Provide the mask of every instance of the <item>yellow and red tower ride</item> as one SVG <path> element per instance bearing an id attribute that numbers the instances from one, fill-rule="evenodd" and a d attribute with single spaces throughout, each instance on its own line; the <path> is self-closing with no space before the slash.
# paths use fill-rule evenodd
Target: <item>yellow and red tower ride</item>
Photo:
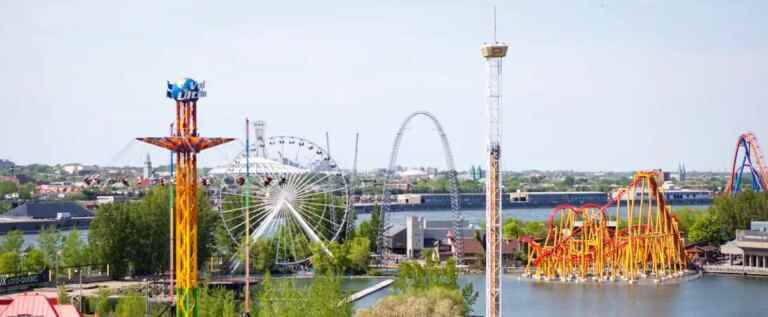
<path id="1" fill-rule="evenodd" d="M 200 137 L 198 133 L 197 116 L 197 101 L 206 95 L 204 82 L 199 83 L 192 79 L 187 78 L 172 82 L 168 82 L 166 96 L 176 101 L 176 120 L 175 129 L 170 136 L 137 138 L 138 140 L 173 151 L 176 157 L 175 178 L 175 214 L 174 218 L 175 238 L 175 261 L 177 304 L 176 316 L 193 317 L 198 316 L 198 307 L 199 291 L 197 283 L 198 272 L 197 261 L 197 250 L 198 232 L 197 215 L 198 211 L 197 198 L 197 153 L 209 148 L 232 141 L 234 138 L 210 138 Z"/>

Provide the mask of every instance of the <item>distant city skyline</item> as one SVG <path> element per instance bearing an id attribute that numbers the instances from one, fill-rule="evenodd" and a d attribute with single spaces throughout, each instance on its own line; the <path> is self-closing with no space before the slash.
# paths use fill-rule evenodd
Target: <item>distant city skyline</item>
<path id="1" fill-rule="evenodd" d="M 403 118 L 420 109 L 437 115 L 451 142 L 458 170 L 484 164 L 486 121 L 484 62 L 478 48 L 492 38 L 490 23 L 493 2 L 384 3 L 372 1 L 216 5 L 208 2 L 124 2 L 118 10 L 107 3 L 88 1 L 38 3 L 17 1 L 2 4 L 0 38 L 4 48 L 0 53 L 0 110 L 0 157 L 19 163 L 125 165 L 141 166 L 148 152 L 156 164 L 162 164 L 169 154 L 131 140 L 136 137 L 165 135 L 173 118 L 173 102 L 164 97 L 165 81 L 185 76 L 208 81 L 208 97 L 200 102 L 201 135 L 242 137 L 244 118 L 267 121 L 267 135 L 297 135 L 323 144 L 326 131 L 331 135 L 331 152 L 343 168 L 352 168 L 355 133 L 360 132 L 359 169 L 385 168 L 396 132 Z M 625 171 L 658 168 L 674 171 L 683 161 L 688 171 L 724 171 L 729 169 L 738 134 L 750 130 L 767 142 L 768 80 L 768 2 L 643 1 L 645 2 L 594 1 L 498 3 L 498 38 L 510 46 L 504 66 L 503 139 L 503 170 Z M 400 153 L 400 165 L 445 167 L 438 135 L 426 120 L 417 118 L 406 132 Z M 239 141 L 201 155 L 201 166 L 213 166 L 229 161 L 239 150 Z"/>

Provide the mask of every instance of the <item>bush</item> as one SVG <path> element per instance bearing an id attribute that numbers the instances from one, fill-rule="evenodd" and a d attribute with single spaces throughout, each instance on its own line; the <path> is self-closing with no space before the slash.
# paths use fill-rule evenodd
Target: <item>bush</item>
<path id="1" fill-rule="evenodd" d="M 130 292 L 124 296 L 119 299 L 117 305 L 115 315 L 117 317 L 131 317 L 144 316 L 146 313 L 146 298 L 142 296 L 135 292 Z"/>

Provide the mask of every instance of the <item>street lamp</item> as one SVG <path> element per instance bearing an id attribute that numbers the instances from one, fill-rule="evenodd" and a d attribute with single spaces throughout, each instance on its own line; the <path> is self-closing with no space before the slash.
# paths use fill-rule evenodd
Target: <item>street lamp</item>
<path id="1" fill-rule="evenodd" d="M 75 272 L 78 273 L 79 279 L 79 298 L 80 312 L 82 315 L 83 311 L 83 300 L 84 302 L 83 294 L 82 271 L 82 267 L 75 269 Z"/>

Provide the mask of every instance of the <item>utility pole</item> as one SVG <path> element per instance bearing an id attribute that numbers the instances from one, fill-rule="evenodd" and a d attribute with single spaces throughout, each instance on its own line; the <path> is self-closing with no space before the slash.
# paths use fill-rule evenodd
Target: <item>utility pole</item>
<path id="1" fill-rule="evenodd" d="M 247 118 L 245 123 L 246 129 L 245 133 L 246 137 L 246 150 L 245 154 L 246 160 L 246 172 L 244 184 L 244 199 L 245 207 L 244 211 L 245 215 L 245 262 L 245 283 L 244 287 L 245 291 L 244 294 L 245 298 L 244 305 L 244 316 L 249 317 L 250 315 L 250 219 L 250 215 L 249 211 L 250 207 L 250 163 L 250 152 L 249 121 Z"/>

